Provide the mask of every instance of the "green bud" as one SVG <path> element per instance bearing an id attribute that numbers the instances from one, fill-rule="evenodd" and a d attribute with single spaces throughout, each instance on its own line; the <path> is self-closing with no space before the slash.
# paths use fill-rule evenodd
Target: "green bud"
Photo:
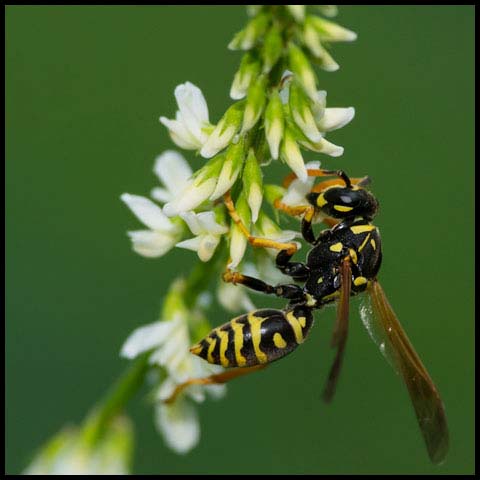
<path id="1" fill-rule="evenodd" d="M 243 119 L 242 133 L 243 133 L 251 129 L 258 121 L 264 109 L 266 100 L 266 88 L 267 80 L 266 76 L 262 75 L 249 87 Z"/>
<path id="2" fill-rule="evenodd" d="M 291 16 L 295 19 L 296 22 L 301 23 L 304 21 L 305 17 L 305 5 L 286 5 L 286 7 Z"/>
<path id="3" fill-rule="evenodd" d="M 307 178 L 307 173 L 302 155 L 293 132 L 291 128 L 286 128 L 282 143 L 280 152 L 282 160 L 290 167 L 297 176 L 299 178 L 304 182 Z"/>
<path id="4" fill-rule="evenodd" d="M 279 59 L 282 53 L 283 45 L 282 37 L 279 28 L 274 24 L 269 30 L 265 37 L 263 47 L 261 52 L 263 63 L 263 73 L 268 73 L 275 65 Z"/>
<path id="5" fill-rule="evenodd" d="M 225 160 L 223 163 L 222 168 L 219 174 L 216 187 L 209 200 L 215 200 L 226 193 L 234 184 L 241 170 L 245 156 L 244 139 L 242 136 L 236 144 L 232 143 L 228 148 L 225 155 Z"/>
<path id="6" fill-rule="evenodd" d="M 334 71 L 338 70 L 339 66 L 331 56 L 327 50 L 322 46 L 320 36 L 317 31 L 312 25 L 311 21 L 306 21 L 304 26 L 303 35 L 303 40 L 318 62 L 321 68 L 327 71 Z"/>
<path id="7" fill-rule="evenodd" d="M 231 50 L 248 50 L 252 48 L 256 42 L 265 32 L 271 17 L 265 13 L 261 13 L 249 21 L 244 29 L 237 33 L 227 47 Z"/>
<path id="8" fill-rule="evenodd" d="M 217 179 L 224 161 L 225 156 L 222 154 L 216 156 L 208 161 L 203 167 L 196 171 L 193 175 L 194 180 L 193 185 L 196 187 L 198 187 L 203 183 L 211 179 Z"/>
<path id="9" fill-rule="evenodd" d="M 265 128 L 265 134 L 270 150 L 271 155 L 273 159 L 278 159 L 279 153 L 279 146 L 283 136 L 284 128 L 284 120 L 283 107 L 280 96 L 277 90 L 275 90 L 271 93 L 265 114 L 265 120 L 264 124 Z"/>
<path id="10" fill-rule="evenodd" d="M 252 222 L 254 223 L 257 221 L 262 202 L 263 193 L 262 192 L 262 184 L 263 182 L 261 169 L 253 150 L 251 148 L 247 157 L 243 174 L 243 183 L 247 198 L 247 202 L 250 208 Z"/>
<path id="11" fill-rule="evenodd" d="M 245 105 L 245 101 L 237 102 L 228 108 L 224 115 L 211 134 L 207 141 L 202 148 L 200 152 L 201 155 L 206 158 L 211 158 L 228 145 L 238 131 L 242 123 Z"/>
<path id="12" fill-rule="evenodd" d="M 236 268 L 242 260 L 245 253 L 248 240 L 237 224 L 235 224 L 232 219 L 230 246 L 230 255 L 231 261 L 229 264 L 229 268 Z M 239 196 L 235 204 L 236 210 L 245 227 L 249 230 L 251 221 L 250 210 L 244 190 L 242 191 Z"/>
<path id="13" fill-rule="evenodd" d="M 290 86 L 289 101 L 290 112 L 293 120 L 307 138 L 313 142 L 319 142 L 322 136 L 317 127 L 314 116 L 310 108 L 310 101 L 297 81 L 293 81 Z"/>
<path id="14" fill-rule="evenodd" d="M 316 16 L 307 16 L 306 22 L 314 29 L 316 30 L 321 41 L 332 42 L 340 42 L 344 41 L 347 42 L 356 40 L 357 36 L 356 33 L 341 26 L 336 23 L 321 18 Z"/>
<path id="15" fill-rule="evenodd" d="M 260 70 L 260 62 L 254 58 L 254 56 L 250 53 L 246 53 L 243 57 L 238 70 L 235 75 L 232 84 L 230 92 L 230 98 L 237 100 L 242 99 L 246 94 L 249 87 L 258 75 Z"/>
<path id="16" fill-rule="evenodd" d="M 308 59 L 300 48 L 293 44 L 289 44 L 289 58 L 290 68 L 311 99 L 315 101 L 317 94 L 316 80 L 315 75 Z"/>

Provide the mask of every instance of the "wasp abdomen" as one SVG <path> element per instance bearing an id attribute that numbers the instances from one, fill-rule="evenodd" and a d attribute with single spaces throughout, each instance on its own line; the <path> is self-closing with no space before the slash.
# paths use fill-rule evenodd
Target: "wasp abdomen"
<path id="1" fill-rule="evenodd" d="M 288 354 L 304 341 L 312 325 L 313 317 L 310 308 L 303 306 L 297 306 L 286 310 L 266 309 L 259 309 L 235 318 L 229 322 L 213 330 L 202 340 L 191 348 L 191 352 L 213 364 L 217 364 L 227 367 L 246 367 L 271 362 Z"/>

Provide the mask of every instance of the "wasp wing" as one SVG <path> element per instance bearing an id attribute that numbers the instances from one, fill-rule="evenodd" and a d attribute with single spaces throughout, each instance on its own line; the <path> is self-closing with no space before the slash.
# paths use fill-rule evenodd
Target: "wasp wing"
<path id="1" fill-rule="evenodd" d="M 407 387 L 431 461 L 439 464 L 446 456 L 449 446 L 449 436 L 444 406 L 439 394 L 427 371 L 409 340 L 387 299 L 382 287 L 377 281 L 372 281 L 368 288 L 370 303 L 362 306 L 361 311 L 362 320 L 373 339 L 392 366 L 403 379 Z"/>
<path id="2" fill-rule="evenodd" d="M 337 305 L 337 316 L 333 335 L 332 337 L 331 346 L 337 348 L 336 356 L 330 370 L 323 394 L 323 398 L 326 402 L 330 402 L 333 398 L 341 369 L 348 332 L 349 310 L 352 277 L 349 257 L 346 257 L 340 267 L 341 284 L 339 297 Z"/>

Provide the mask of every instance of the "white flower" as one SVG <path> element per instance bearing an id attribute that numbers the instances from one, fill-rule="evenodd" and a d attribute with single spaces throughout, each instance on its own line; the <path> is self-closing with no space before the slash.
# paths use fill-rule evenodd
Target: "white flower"
<path id="1" fill-rule="evenodd" d="M 182 191 L 187 187 L 189 180 L 192 176 L 192 171 L 188 163 L 180 153 L 172 150 L 167 150 L 156 158 L 154 168 L 155 173 L 166 188 L 156 187 L 151 191 L 151 196 L 157 201 L 166 203 L 172 200 L 177 196 L 178 192 Z"/>
<path id="2" fill-rule="evenodd" d="M 136 253 L 146 257 L 158 257 L 163 255 L 171 249 L 178 242 L 181 231 L 162 211 L 160 207 L 147 198 L 125 193 L 121 195 L 121 199 L 139 219 L 143 223 L 150 229 L 148 230 L 140 230 L 127 232 L 132 241 L 133 249 Z"/>
<path id="3" fill-rule="evenodd" d="M 171 120 L 164 117 L 160 117 L 160 122 L 168 128 L 172 140 L 179 146 L 185 149 L 196 150 L 201 149 L 207 140 L 212 127 L 209 121 L 208 107 L 205 99 L 200 89 L 190 82 L 186 82 L 177 86 L 174 93 L 179 109 L 176 113 L 176 120 Z"/>
<path id="4" fill-rule="evenodd" d="M 196 251 L 200 259 L 205 262 L 211 259 L 216 248 L 220 241 L 221 235 L 227 232 L 228 228 L 223 225 L 218 224 L 215 220 L 215 215 L 213 211 L 208 211 L 197 214 L 193 212 L 188 212 L 180 215 L 187 224 L 195 237 L 176 244 L 177 247 L 183 248 Z"/>
<path id="5" fill-rule="evenodd" d="M 222 367 L 210 364 L 189 352 L 191 342 L 188 325 L 188 317 L 195 313 L 180 309 L 176 309 L 167 319 L 139 327 L 128 337 L 121 350 L 121 356 L 131 359 L 146 351 L 152 350 L 149 359 L 150 364 L 155 364 L 165 368 L 167 377 L 157 391 L 155 397 L 158 402 L 155 409 L 155 424 L 163 436 L 168 446 L 178 453 L 185 453 L 195 447 L 199 440 L 200 434 L 199 420 L 195 409 L 191 401 L 204 402 L 206 391 L 215 398 L 219 398 L 224 395 L 226 389 L 225 385 L 210 385 L 206 386 L 192 385 L 178 396 L 173 403 L 166 404 L 162 402 L 173 393 L 175 386 L 191 378 L 201 378 L 222 371 Z"/>

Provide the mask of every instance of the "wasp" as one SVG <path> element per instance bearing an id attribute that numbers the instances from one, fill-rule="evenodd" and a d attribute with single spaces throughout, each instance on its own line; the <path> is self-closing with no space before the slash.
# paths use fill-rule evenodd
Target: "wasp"
<path id="1" fill-rule="evenodd" d="M 237 214 L 230 193 L 225 194 L 225 203 L 232 218 L 242 230 L 252 246 L 278 249 L 276 268 L 297 282 L 272 286 L 259 279 L 227 270 L 223 277 L 225 281 L 243 285 L 253 290 L 284 298 L 289 301 L 284 309 L 259 309 L 237 317 L 213 330 L 203 339 L 191 348 L 191 352 L 211 363 L 228 367 L 224 372 L 199 379 L 191 379 L 178 386 L 174 393 L 167 401 L 172 401 L 187 385 L 221 383 L 262 368 L 294 351 L 307 337 L 313 325 L 313 312 L 333 302 L 337 303 L 337 314 L 331 344 L 337 351 L 323 391 L 323 399 L 329 403 L 334 395 L 344 355 L 348 332 L 350 297 L 365 292 L 370 303 L 361 311 L 371 329 L 376 331 L 374 339 L 404 381 L 411 399 L 430 459 L 435 463 L 440 463 L 448 452 L 449 438 L 445 410 L 437 389 L 397 318 L 377 278 L 382 260 L 382 246 L 378 228 L 372 223 L 379 206 L 377 199 L 365 188 L 370 178 L 350 179 L 344 171 L 313 169 L 307 171 L 310 176 L 334 176 L 338 178 L 318 183 L 307 196 L 308 205 L 290 207 L 277 200 L 275 206 L 289 214 L 301 217 L 301 230 L 303 239 L 312 246 L 304 263 L 291 261 L 297 249 L 296 243 L 280 243 L 252 236 Z M 330 227 L 315 235 L 311 223 L 321 217 Z M 286 185 L 296 177 L 291 175 L 286 181 Z"/>

